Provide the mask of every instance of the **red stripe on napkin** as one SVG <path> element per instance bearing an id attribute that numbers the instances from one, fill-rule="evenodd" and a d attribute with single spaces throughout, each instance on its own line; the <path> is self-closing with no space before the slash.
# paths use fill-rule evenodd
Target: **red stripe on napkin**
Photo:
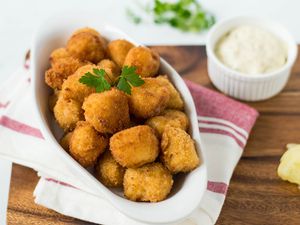
<path id="1" fill-rule="evenodd" d="M 13 119 L 6 116 L 2 116 L 1 118 L 0 116 L 0 125 L 7 128 L 17 132 L 32 136 L 39 138 L 44 139 L 42 134 L 39 129 L 35 128 L 23 123 Z"/>
<path id="2" fill-rule="evenodd" d="M 0 110 L 1 108 L 5 108 L 11 103 L 9 101 L 5 103 L 1 103 L 0 101 Z"/>
<path id="3" fill-rule="evenodd" d="M 228 185 L 227 184 L 222 182 L 218 182 L 208 181 L 207 188 L 207 190 L 217 193 L 226 195 L 228 189 Z"/>
<path id="4" fill-rule="evenodd" d="M 256 110 L 242 103 L 238 102 L 223 95 L 219 93 L 203 87 L 196 84 L 190 81 L 186 80 L 185 81 L 193 97 L 196 106 L 197 114 L 203 116 L 212 117 L 222 119 L 229 121 L 233 123 L 237 126 L 245 130 L 246 130 L 249 134 L 259 114 Z"/>
<path id="5" fill-rule="evenodd" d="M 77 188 L 67 183 L 56 180 L 52 178 L 47 178 L 44 180 L 51 182 L 52 182 L 65 186 L 77 189 Z"/>
<path id="6" fill-rule="evenodd" d="M 212 128 L 199 128 L 200 132 L 203 133 L 209 133 L 220 134 L 228 136 L 234 139 L 235 142 L 242 148 L 246 147 L 245 146 L 245 144 L 244 144 L 232 134 L 230 132 L 223 130 L 216 129 Z"/>
<path id="7" fill-rule="evenodd" d="M 247 137 L 245 135 L 234 128 L 233 127 L 223 123 L 213 121 L 209 121 L 199 120 L 200 123 L 202 123 L 214 125 L 218 125 L 226 127 L 231 129 L 241 136 L 246 140 L 247 140 Z"/>

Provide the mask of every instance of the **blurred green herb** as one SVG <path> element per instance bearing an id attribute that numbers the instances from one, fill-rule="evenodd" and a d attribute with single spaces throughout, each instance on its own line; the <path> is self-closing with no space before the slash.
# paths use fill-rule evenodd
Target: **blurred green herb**
<path id="1" fill-rule="evenodd" d="M 187 32 L 200 32 L 209 29 L 215 22 L 215 17 L 210 13 L 203 9 L 199 2 L 196 0 L 178 0 L 175 2 L 168 2 L 164 0 L 154 0 L 154 6 L 147 5 L 144 7 L 138 7 L 145 10 L 145 12 L 152 15 L 153 19 L 156 24 L 168 24 L 173 27 L 182 31 Z M 128 9 L 127 14 L 134 23 L 139 24 L 142 22 L 142 18 L 138 16 L 132 10 Z"/>
<path id="2" fill-rule="evenodd" d="M 183 31 L 198 32 L 209 29 L 215 22 L 214 16 L 204 10 L 200 4 L 195 0 L 180 0 L 174 3 L 167 2 L 159 0 L 155 0 L 153 9 L 154 13 L 154 19 L 155 23 L 160 24 L 166 23 L 170 25 Z"/>
<path id="3" fill-rule="evenodd" d="M 141 17 L 137 16 L 131 9 L 127 8 L 126 13 L 128 17 L 133 23 L 138 24 L 142 22 L 142 21 Z"/>
<path id="4" fill-rule="evenodd" d="M 112 86 L 115 86 L 120 90 L 130 95 L 131 93 L 131 87 L 134 86 L 136 87 L 141 85 L 144 84 L 144 80 L 136 73 L 136 67 L 132 67 L 124 66 L 121 75 L 118 77 L 117 82 L 113 83 Z M 111 89 L 111 86 L 105 77 L 109 77 L 103 69 L 93 69 L 93 74 L 90 72 L 85 73 L 79 80 L 79 82 L 86 85 L 90 87 L 94 87 L 98 93 L 106 91 Z"/>

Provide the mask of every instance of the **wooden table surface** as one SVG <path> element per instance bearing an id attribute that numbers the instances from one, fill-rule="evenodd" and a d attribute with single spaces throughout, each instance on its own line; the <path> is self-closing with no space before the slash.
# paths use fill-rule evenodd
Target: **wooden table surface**
<path id="1" fill-rule="evenodd" d="M 277 96 L 267 101 L 252 103 L 246 103 L 260 111 L 260 115 L 253 129 L 249 140 L 242 157 L 234 172 L 223 208 L 217 223 L 219 225 L 252 224 L 263 225 L 296 225 L 300 224 L 300 191 L 297 186 L 281 180 L 277 177 L 276 172 L 280 157 L 285 150 L 285 144 L 293 142 L 300 142 L 300 58 L 298 58 L 290 79 L 284 90 Z M 32 193 L 38 180 L 36 173 L 32 170 L 15 164 L 13 168 L 8 210 L 8 224 L 41 224 L 45 225 L 78 224 L 91 224 L 85 222 L 64 216 L 40 206 L 34 204 Z M 207 75 L 205 47 L 192 47 L 153 47 L 184 77 L 207 87 L 214 89 Z"/>

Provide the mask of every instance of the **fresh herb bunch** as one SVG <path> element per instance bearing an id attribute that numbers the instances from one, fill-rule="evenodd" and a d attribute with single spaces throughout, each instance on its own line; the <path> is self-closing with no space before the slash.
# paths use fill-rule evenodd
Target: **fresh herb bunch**
<path id="1" fill-rule="evenodd" d="M 147 6 L 143 9 L 149 14 L 152 15 L 155 23 L 160 24 L 168 24 L 173 27 L 182 31 L 187 32 L 200 32 L 209 29 L 215 22 L 215 17 L 211 14 L 203 9 L 199 2 L 196 0 L 178 0 L 175 2 L 168 2 L 164 0 L 154 0 L 154 4 L 153 7 Z M 137 15 L 133 10 L 127 9 L 127 16 L 133 23 L 138 24 L 142 23 L 142 18 Z"/>
<path id="2" fill-rule="evenodd" d="M 174 3 L 167 2 L 159 0 L 155 0 L 153 9 L 154 13 L 154 19 L 155 23 L 161 24 L 166 23 L 170 25 L 183 31 L 198 32 L 205 30 L 211 27 L 215 22 L 214 16 L 204 10 L 199 3 L 195 0 L 180 0 Z"/>
<path id="3" fill-rule="evenodd" d="M 127 8 L 126 12 L 127 16 L 131 21 L 132 22 L 135 24 L 140 24 L 142 22 L 142 18 L 136 15 L 131 9 Z"/>
<path id="4" fill-rule="evenodd" d="M 124 66 L 122 69 L 121 75 L 117 78 L 115 82 L 112 82 L 112 85 L 105 79 L 105 76 L 109 78 L 104 69 L 98 69 L 94 68 L 93 70 L 93 74 L 90 72 L 85 73 L 79 80 L 79 82 L 86 85 L 90 87 L 94 87 L 98 93 L 103 92 L 107 90 L 110 90 L 112 86 L 116 86 L 118 89 L 130 95 L 132 86 L 133 86 L 137 87 L 142 85 L 145 83 L 143 79 L 136 72 L 136 67 L 132 66 L 133 67 Z"/>

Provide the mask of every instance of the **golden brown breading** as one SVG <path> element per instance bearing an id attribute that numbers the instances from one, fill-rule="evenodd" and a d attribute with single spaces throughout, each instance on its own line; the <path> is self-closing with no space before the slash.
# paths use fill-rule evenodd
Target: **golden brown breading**
<path id="1" fill-rule="evenodd" d="M 164 86 L 162 86 L 160 81 L 155 78 L 144 78 L 145 83 L 138 87 L 132 87 L 132 92 L 129 98 L 129 102 L 130 112 L 137 117 L 144 118 L 149 118 L 158 115 L 165 109 L 170 98 L 170 94 L 168 88 Z"/>
<path id="2" fill-rule="evenodd" d="M 124 66 L 135 66 L 137 74 L 138 74 L 143 77 L 152 77 L 157 74 L 160 64 L 160 59 L 159 55 L 155 51 L 150 49 L 146 47 L 138 46 L 140 47 L 135 47 L 130 49 L 126 57 L 124 62 Z"/>
<path id="3" fill-rule="evenodd" d="M 81 63 L 78 59 L 71 57 L 64 57 L 62 58 L 56 59 L 51 63 L 52 67 L 46 71 L 45 76 L 45 81 L 51 88 L 56 89 L 61 89 L 63 82 L 79 68 L 86 64 L 82 62 Z"/>
<path id="4" fill-rule="evenodd" d="M 82 104 L 82 101 L 83 103 L 85 97 L 89 96 L 91 93 L 95 92 L 95 89 L 79 82 L 79 80 L 85 73 L 89 72 L 93 73 L 93 69 L 98 67 L 94 65 L 86 65 L 82 67 L 81 67 L 72 75 L 67 78 L 68 79 L 63 82 L 62 88 L 61 95 L 66 99 L 72 99 L 77 101 Z"/>
<path id="5" fill-rule="evenodd" d="M 46 70 L 45 75 L 45 83 L 50 87 L 54 89 L 61 89 L 62 84 L 65 78 L 64 75 L 56 73 L 51 67 L 50 69 Z"/>
<path id="6" fill-rule="evenodd" d="M 167 118 L 175 120 L 179 120 L 181 125 L 180 127 L 184 130 L 186 131 L 188 129 L 189 125 L 189 120 L 186 114 L 185 113 L 178 110 L 169 109 L 165 109 L 161 114 L 163 116 Z"/>
<path id="7" fill-rule="evenodd" d="M 74 129 L 77 122 L 83 119 L 83 111 L 81 108 L 81 104 L 78 102 L 72 99 L 66 99 L 61 96 L 63 95 L 60 95 L 53 109 L 55 118 L 58 123 L 60 127 L 66 131 Z"/>
<path id="8" fill-rule="evenodd" d="M 179 93 L 175 88 L 172 83 L 168 80 L 167 76 L 158 76 L 157 79 L 161 81 L 163 85 L 165 85 L 169 90 L 170 94 L 170 98 L 167 105 L 167 108 L 174 109 L 183 110 L 184 108 L 184 103 Z"/>
<path id="9" fill-rule="evenodd" d="M 101 36 L 101 34 L 96 30 L 92 28 L 88 27 L 83 27 L 85 28 L 81 28 L 77 30 L 72 34 L 74 35 L 80 33 L 85 32 L 89 33 L 99 38 L 100 38 L 100 40 L 105 48 L 106 48 L 107 42 L 103 36 Z"/>
<path id="10" fill-rule="evenodd" d="M 81 61 L 89 61 L 95 63 L 97 63 L 105 57 L 105 47 L 103 41 L 100 37 L 101 36 L 97 36 L 93 33 L 89 32 L 75 32 L 72 36 L 68 41 L 67 46 L 67 50 L 72 56 L 77 58 Z"/>
<path id="11" fill-rule="evenodd" d="M 73 158 L 80 163 L 83 167 L 87 167 L 94 166 L 100 154 L 104 152 L 107 146 L 108 142 L 107 138 L 100 135 L 89 123 L 85 121 L 81 121 L 77 123 L 70 140 L 70 146 L 69 151 Z"/>
<path id="12" fill-rule="evenodd" d="M 118 77 L 121 73 L 121 71 L 117 64 L 112 61 L 108 59 L 102 59 L 97 65 L 99 69 L 104 69 L 108 77 L 106 77 L 106 80 L 111 84 L 115 83 L 114 82 Z"/>
<path id="13" fill-rule="evenodd" d="M 183 130 L 187 130 L 189 122 L 187 116 L 183 112 L 176 110 L 166 110 L 162 112 L 160 116 L 156 116 L 151 118 L 146 121 L 146 124 L 153 128 L 158 136 L 159 137 L 161 137 L 164 130 L 166 126 L 171 126 L 183 129 Z"/>
<path id="14" fill-rule="evenodd" d="M 70 57 L 70 55 L 66 49 L 67 48 L 58 48 L 54 50 L 53 50 L 50 56 L 50 61 L 51 65 L 53 62 L 54 64 L 56 60 L 67 57 Z"/>
<path id="15" fill-rule="evenodd" d="M 120 165 L 115 161 L 110 152 L 111 151 L 107 151 L 101 156 L 96 168 L 96 176 L 100 181 L 102 183 L 106 186 L 109 187 L 122 187 L 123 183 L 123 179 L 125 171 L 125 168 Z"/>
<path id="16" fill-rule="evenodd" d="M 84 113 L 86 121 L 93 125 L 95 129 L 101 133 L 107 133 L 112 134 L 121 130 L 128 127 L 130 123 L 128 100 L 127 96 L 122 92 L 115 88 L 111 89 L 111 90 L 100 93 L 96 93 L 92 94 L 86 98 L 83 104 Z"/>
<path id="17" fill-rule="evenodd" d="M 113 135 L 110 139 L 110 149 L 114 158 L 118 163 L 124 167 L 132 168 L 141 166 L 147 163 L 153 162 L 158 155 L 159 151 L 159 143 L 151 127 L 144 125 L 139 125 L 141 126 L 136 126 L 119 132 Z"/>
<path id="18" fill-rule="evenodd" d="M 50 111 L 54 112 L 53 111 L 54 107 L 58 99 L 60 92 L 59 90 L 54 90 L 53 94 L 49 96 L 48 103 Z"/>
<path id="19" fill-rule="evenodd" d="M 69 148 L 70 142 L 73 132 L 67 132 L 69 133 L 65 133 L 63 137 L 62 137 L 60 141 L 60 146 L 61 144 L 62 148 L 68 152 L 69 152 Z"/>
<path id="20" fill-rule="evenodd" d="M 153 128 L 156 134 L 160 139 L 161 137 L 163 132 L 166 126 L 180 127 L 181 125 L 179 121 L 177 120 L 170 119 L 163 116 L 156 116 L 148 119 L 145 123 L 146 124 Z"/>
<path id="21" fill-rule="evenodd" d="M 124 178 L 124 195 L 129 199 L 135 201 L 143 201 L 158 202 L 164 200 L 170 192 L 173 184 L 172 176 L 168 170 L 160 163 L 151 163 L 135 169 L 130 168 L 126 170 Z"/>
<path id="22" fill-rule="evenodd" d="M 200 161 L 198 157 L 194 142 L 191 138 L 189 134 L 187 134 L 184 130 L 170 126 L 167 126 L 164 131 L 162 137 L 161 143 L 162 155 L 162 160 L 165 166 L 174 174 L 180 172 L 186 172 L 190 171 L 194 169 L 199 165 Z"/>
<path id="23" fill-rule="evenodd" d="M 67 76 L 71 75 L 79 68 L 85 65 L 87 63 L 84 63 L 73 57 L 65 57 L 63 58 L 57 59 L 51 63 L 52 67 L 52 68 L 55 72 L 64 75 L 66 79 L 67 77 Z"/>
<path id="24" fill-rule="evenodd" d="M 85 27 L 78 29 L 75 31 L 74 31 L 73 35 L 75 35 L 79 33 L 83 33 L 84 32 L 92 34 L 96 36 L 100 36 L 100 33 L 96 30 L 92 28 L 88 27 Z"/>
<path id="25" fill-rule="evenodd" d="M 121 39 L 117 39 L 117 40 L 112 41 L 108 44 L 107 49 L 108 54 L 111 59 L 121 68 L 122 68 L 126 57 L 130 49 L 134 47 L 134 45 L 128 41 L 126 40 Z"/>

